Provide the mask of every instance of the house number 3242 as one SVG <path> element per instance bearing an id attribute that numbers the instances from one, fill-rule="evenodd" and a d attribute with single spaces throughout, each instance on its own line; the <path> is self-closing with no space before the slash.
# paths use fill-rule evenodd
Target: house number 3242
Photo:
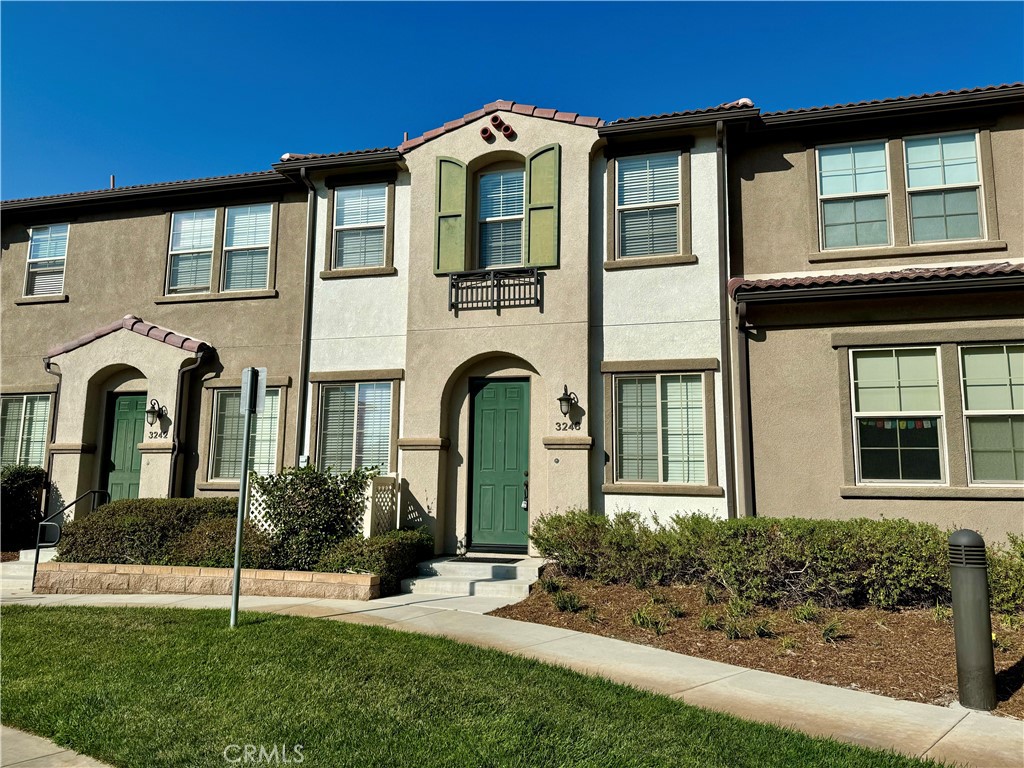
<path id="1" fill-rule="evenodd" d="M 581 422 L 556 422 L 555 425 L 556 431 L 575 431 L 581 428 Z"/>

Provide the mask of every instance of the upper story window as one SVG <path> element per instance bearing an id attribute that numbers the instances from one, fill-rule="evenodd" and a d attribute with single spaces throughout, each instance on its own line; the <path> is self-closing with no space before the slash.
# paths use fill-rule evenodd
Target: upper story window
<path id="1" fill-rule="evenodd" d="M 386 253 L 388 184 L 374 184 L 336 188 L 334 194 L 333 239 L 331 269 L 370 267 L 381 267 L 385 265 Z"/>
<path id="2" fill-rule="evenodd" d="M 69 228 L 69 224 L 56 224 L 31 228 L 25 287 L 25 296 L 42 296 L 63 293 L 64 274 Z"/>
<path id="3" fill-rule="evenodd" d="M 227 207 L 224 240 L 224 268 L 223 291 L 266 290 L 268 283 L 270 242 L 271 235 L 272 204 Z"/>
<path id="4" fill-rule="evenodd" d="M 216 223 L 216 211 L 212 209 L 204 210 L 172 213 L 167 294 L 209 292 L 211 284 L 214 238 Z"/>
<path id="5" fill-rule="evenodd" d="M 885 142 L 823 147 L 818 150 L 818 186 L 822 249 L 886 245 L 890 243 L 889 226 L 889 186 Z"/>
<path id="6" fill-rule="evenodd" d="M 679 254 L 680 190 L 679 152 L 623 157 L 616 161 L 616 208 L 617 254 L 619 258 L 630 258 Z"/>
<path id="7" fill-rule="evenodd" d="M 42 466 L 44 462 L 49 419 L 50 395 L 16 395 L 0 397 L 0 466 L 22 465 L 35 466 Z"/>
<path id="8" fill-rule="evenodd" d="M 906 166 L 911 228 L 911 242 L 916 243 L 953 240 L 977 239 L 983 237 L 980 210 L 981 180 L 978 160 L 977 133 L 967 133 L 905 139 Z"/>
<path id="9" fill-rule="evenodd" d="M 523 259 L 524 189 L 524 172 L 520 170 L 502 170 L 480 174 L 478 182 L 478 266 L 483 269 L 522 265 Z"/>

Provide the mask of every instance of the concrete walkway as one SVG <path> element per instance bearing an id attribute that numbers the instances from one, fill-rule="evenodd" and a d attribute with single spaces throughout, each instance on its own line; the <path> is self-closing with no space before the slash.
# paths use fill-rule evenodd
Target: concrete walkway
<path id="1" fill-rule="evenodd" d="M 1024 764 L 1024 722 L 961 708 L 927 705 L 776 675 L 574 631 L 483 615 L 509 601 L 501 598 L 401 595 L 367 602 L 298 598 L 242 597 L 242 609 L 386 626 L 396 630 L 446 637 L 474 645 L 499 649 L 666 695 L 691 704 L 850 743 L 982 768 L 1021 768 Z M 8 590 L 6 563 L 2 570 L 4 582 L 0 598 L 5 604 L 123 606 L 170 606 L 186 608 L 228 608 L 229 598 L 222 596 L 157 595 L 32 595 L 23 590 Z"/>
<path id="2" fill-rule="evenodd" d="M 3 725 L 0 729 L 0 767 L 17 766 L 17 768 L 107 768 L 106 764 L 101 763 L 93 759 L 62 748 L 50 741 Z"/>

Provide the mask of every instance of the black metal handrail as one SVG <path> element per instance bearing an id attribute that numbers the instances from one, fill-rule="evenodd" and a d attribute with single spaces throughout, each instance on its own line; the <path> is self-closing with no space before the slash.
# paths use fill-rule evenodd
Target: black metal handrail
<path id="1" fill-rule="evenodd" d="M 449 310 L 457 311 L 465 309 L 496 309 L 516 307 L 541 306 L 543 297 L 543 274 L 535 267 L 479 270 L 449 274 Z"/>
<path id="2" fill-rule="evenodd" d="M 109 503 L 110 495 L 108 491 L 100 489 L 93 489 L 85 492 L 72 501 L 66 504 L 59 510 L 43 519 L 38 525 L 32 577 L 32 590 L 33 592 L 41 548 L 55 548 L 61 539 L 62 529 L 61 524 L 52 521 L 88 496 L 92 496 L 92 510 L 97 508 L 96 498 L 103 496 Z M 56 535 L 53 541 L 44 540 L 44 530 L 55 529 Z"/>

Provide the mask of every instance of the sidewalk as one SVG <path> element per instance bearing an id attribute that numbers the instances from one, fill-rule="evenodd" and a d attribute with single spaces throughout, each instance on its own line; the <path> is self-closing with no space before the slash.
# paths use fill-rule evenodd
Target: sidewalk
<path id="1" fill-rule="evenodd" d="M 20 768 L 107 768 L 106 764 L 101 763 L 93 759 L 62 748 L 50 741 L 6 726 L 0 726 L 0 767 L 4 768 L 16 766 Z"/>
<path id="2" fill-rule="evenodd" d="M 491 647 L 666 695 L 690 704 L 867 747 L 895 750 L 909 755 L 985 768 L 1021 768 L 1024 764 L 1024 722 L 954 707 L 942 707 L 892 699 L 856 690 L 844 689 L 701 659 L 575 631 L 481 615 L 511 601 L 499 598 L 400 595 L 366 602 L 305 598 L 241 597 L 240 609 L 387 626 L 392 629 L 446 637 L 477 646 Z M 229 596 L 147 595 L 32 595 L 22 590 L 9 590 L 5 563 L 2 602 L 8 604 L 122 606 L 169 606 L 185 608 L 228 608 Z"/>

